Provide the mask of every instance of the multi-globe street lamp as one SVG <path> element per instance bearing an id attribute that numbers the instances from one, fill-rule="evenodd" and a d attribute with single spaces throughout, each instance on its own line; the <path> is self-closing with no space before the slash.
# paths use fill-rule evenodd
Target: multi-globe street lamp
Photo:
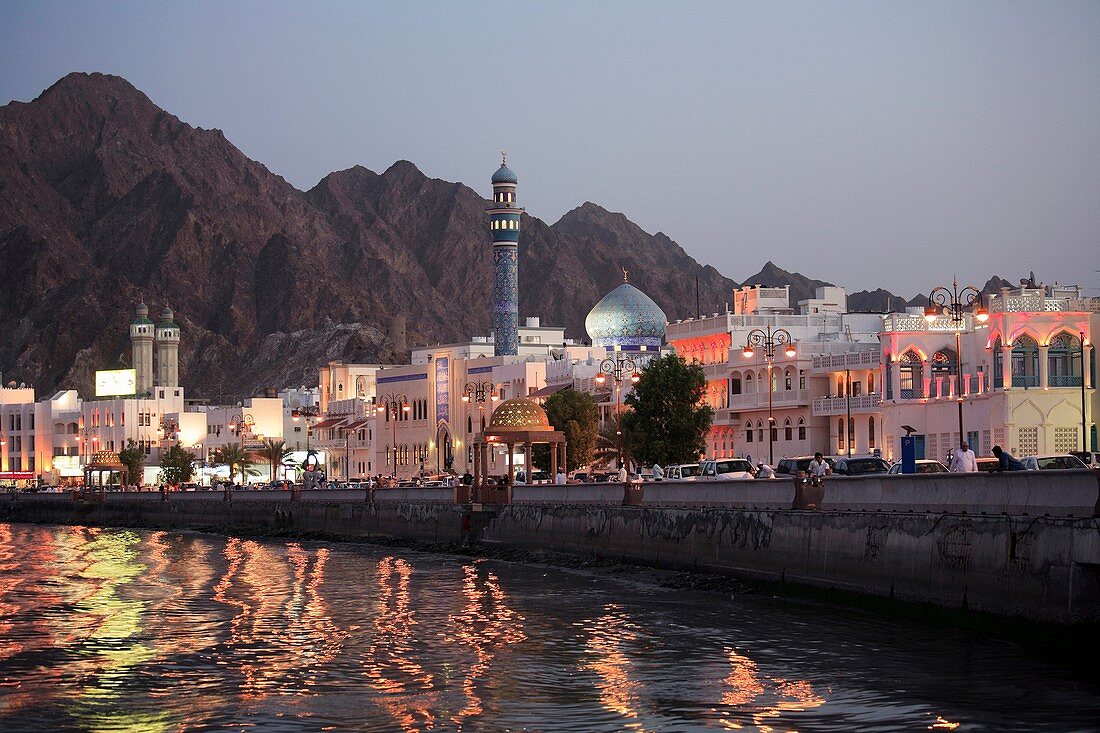
<path id="1" fill-rule="evenodd" d="M 617 426 L 616 434 L 617 440 L 617 456 L 620 466 L 625 466 L 622 443 L 621 406 L 620 396 L 621 386 L 624 381 L 628 379 L 634 385 L 640 380 L 637 362 L 630 356 L 617 353 L 603 360 L 600 365 L 600 370 L 595 379 L 598 384 L 603 385 L 609 376 L 615 382 L 615 395 Z"/>
<path id="2" fill-rule="evenodd" d="M 781 328 L 773 330 L 769 324 L 765 330 L 755 328 L 748 333 L 745 345 L 742 350 L 744 358 L 752 358 L 757 348 L 762 350 L 767 362 L 768 396 L 768 411 L 769 465 L 774 465 L 774 445 L 776 424 L 773 412 L 773 395 L 774 391 L 773 370 L 773 360 L 778 347 L 784 346 L 784 354 L 789 358 L 793 358 L 797 353 L 792 335 L 786 330 Z"/>
<path id="3" fill-rule="evenodd" d="M 954 277 L 950 289 L 945 286 L 936 287 L 928 294 L 928 304 L 925 310 L 925 318 L 929 323 L 933 322 L 941 315 L 947 316 L 955 333 L 956 359 L 955 395 L 958 408 L 959 446 L 967 440 L 963 425 L 963 406 L 964 396 L 961 351 L 961 334 L 965 321 L 965 311 L 972 308 L 975 319 L 983 324 L 990 317 L 983 304 L 982 292 L 972 284 L 959 288 L 956 277 Z"/>
<path id="4" fill-rule="evenodd" d="M 493 383 L 489 381 L 478 382 L 474 381 L 465 384 L 462 398 L 462 402 L 468 405 L 472 403 L 477 405 L 479 411 L 483 412 L 488 401 L 491 405 L 499 400 L 499 395 Z M 482 415 L 480 422 L 484 429 L 484 415 Z M 469 435 L 467 437 L 467 444 L 472 446 Z M 467 467 L 469 462 L 469 452 L 467 448 Z"/>
<path id="5" fill-rule="evenodd" d="M 379 414 L 386 414 L 392 426 L 392 444 L 391 448 L 392 468 L 392 478 L 396 481 L 397 473 L 397 451 L 396 438 L 397 420 L 402 413 L 408 413 L 410 409 L 406 395 L 398 393 L 381 394 L 375 398 L 376 410 Z"/>
<path id="6" fill-rule="evenodd" d="M 311 427 L 313 423 L 320 414 L 320 407 L 313 405 L 306 405 L 293 409 L 291 413 L 292 419 L 296 422 L 304 419 L 306 423 L 306 443 L 307 461 L 310 448 Z"/>

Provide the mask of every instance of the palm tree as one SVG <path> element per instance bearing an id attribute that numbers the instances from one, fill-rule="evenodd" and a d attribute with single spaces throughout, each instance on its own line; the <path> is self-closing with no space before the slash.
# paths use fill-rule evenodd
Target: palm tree
<path id="1" fill-rule="evenodd" d="M 244 450 L 241 443 L 229 443 L 214 450 L 212 457 L 212 463 L 229 467 L 231 481 L 239 470 L 244 484 L 246 469 L 253 464 L 249 453 Z"/>
<path id="2" fill-rule="evenodd" d="M 625 432 L 622 436 L 623 454 L 621 462 L 618 449 L 619 442 L 620 416 L 613 413 L 600 427 L 593 455 L 593 468 L 607 468 L 613 461 L 621 463 L 630 460 L 629 437 Z"/>
<path id="3" fill-rule="evenodd" d="M 265 441 L 263 448 L 256 452 L 256 457 L 265 460 L 270 467 L 270 475 L 273 482 L 277 477 L 277 466 L 282 465 L 283 460 L 291 453 L 284 440 L 269 439 Z"/>

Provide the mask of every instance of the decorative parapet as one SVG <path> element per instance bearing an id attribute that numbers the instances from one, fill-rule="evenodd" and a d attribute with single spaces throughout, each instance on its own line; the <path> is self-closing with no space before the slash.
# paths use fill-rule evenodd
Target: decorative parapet
<path id="1" fill-rule="evenodd" d="M 881 396 L 874 393 L 854 396 L 849 398 L 841 397 L 825 397 L 813 399 L 813 415 L 818 416 L 843 415 L 850 411 L 854 413 L 876 412 L 881 410 Z"/>
<path id="2" fill-rule="evenodd" d="M 880 364 L 880 351 L 876 348 L 842 353 L 825 354 L 813 357 L 813 371 L 820 372 L 842 371 L 850 368 L 866 369 L 877 368 Z"/>

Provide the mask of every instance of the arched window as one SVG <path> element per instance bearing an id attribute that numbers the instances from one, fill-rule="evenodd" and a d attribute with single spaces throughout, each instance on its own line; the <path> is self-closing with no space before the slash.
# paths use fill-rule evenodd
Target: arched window
<path id="1" fill-rule="evenodd" d="M 911 399 L 923 397 L 923 385 L 922 360 L 919 354 L 913 350 L 908 350 L 901 356 L 900 393 L 900 399 Z"/>
<path id="2" fill-rule="evenodd" d="M 876 447 L 875 424 L 875 418 L 871 415 L 868 419 L 868 448 L 873 451 Z"/>
<path id="3" fill-rule="evenodd" d="M 869 394 L 873 394 L 875 390 L 875 376 L 873 371 L 869 372 L 867 380 L 867 390 Z"/>
<path id="4" fill-rule="evenodd" d="M 467 433 L 472 433 L 473 429 L 472 416 L 468 415 L 467 418 Z"/>
<path id="5" fill-rule="evenodd" d="M 842 452 L 846 450 L 846 438 L 845 423 L 843 418 L 838 420 L 838 452 Z"/>
<path id="6" fill-rule="evenodd" d="M 993 356 L 993 384 L 994 388 L 1003 388 L 1004 384 L 1003 375 L 1003 343 L 999 335 L 992 346 Z"/>
<path id="7" fill-rule="evenodd" d="M 856 442 L 855 417 L 848 419 L 848 438 L 849 444 L 847 448 L 854 452 L 857 448 Z"/>
<path id="8" fill-rule="evenodd" d="M 746 422 L 745 430 L 746 438 L 746 442 L 750 443 L 754 442 L 753 439 L 754 436 L 751 422 Z"/>
<path id="9" fill-rule="evenodd" d="M 791 441 L 793 436 L 793 431 L 792 424 L 790 418 L 786 418 L 784 424 L 784 440 Z"/>
<path id="10" fill-rule="evenodd" d="M 764 433 L 762 423 L 759 419 L 757 422 L 757 437 L 759 442 L 764 442 Z"/>
<path id="11" fill-rule="evenodd" d="M 745 375 L 745 394 L 752 394 L 755 390 L 755 383 L 754 376 L 752 372 L 747 372 Z"/>
<path id="12" fill-rule="evenodd" d="M 1078 337 L 1063 330 L 1051 340 L 1048 352 L 1048 386 L 1053 387 L 1081 386 L 1081 363 L 1078 356 L 1081 351 L 1080 341 Z"/>
<path id="13" fill-rule="evenodd" d="M 1017 338 L 1013 344 L 1012 353 L 1012 387 L 1039 387 L 1039 355 L 1037 342 L 1031 337 L 1025 334 Z"/>
<path id="14" fill-rule="evenodd" d="M 793 387 L 794 370 L 788 367 L 784 373 L 784 391 L 791 391 Z"/>
<path id="15" fill-rule="evenodd" d="M 806 440 L 806 428 L 804 420 L 801 416 L 798 421 L 798 440 Z"/>
<path id="16" fill-rule="evenodd" d="M 769 419 L 770 436 L 770 440 L 774 443 L 778 440 L 778 423 L 773 419 Z"/>

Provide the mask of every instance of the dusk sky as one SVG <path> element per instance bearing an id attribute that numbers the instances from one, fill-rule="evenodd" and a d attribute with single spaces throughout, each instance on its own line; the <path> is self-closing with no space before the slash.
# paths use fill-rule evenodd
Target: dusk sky
<path id="1" fill-rule="evenodd" d="M 952 280 L 982 284 L 991 274 L 1084 284 L 1087 296 L 1100 294 L 1100 2 L 897 2 L 297 3 L 29 3 L 1 0 L 0 5 L 0 102 L 30 100 L 70 71 L 100 71 L 124 76 L 160 106 L 195 126 L 220 129 L 246 154 L 305 190 L 329 172 L 360 164 L 377 171 L 406 158 L 432 177 L 465 182 L 486 196 L 503 147 L 520 179 L 519 202 L 548 223 L 587 200 L 624 214 L 649 232 L 664 231 L 697 259 L 740 281 L 767 261 L 856 290 L 881 286 L 909 297 Z"/>

